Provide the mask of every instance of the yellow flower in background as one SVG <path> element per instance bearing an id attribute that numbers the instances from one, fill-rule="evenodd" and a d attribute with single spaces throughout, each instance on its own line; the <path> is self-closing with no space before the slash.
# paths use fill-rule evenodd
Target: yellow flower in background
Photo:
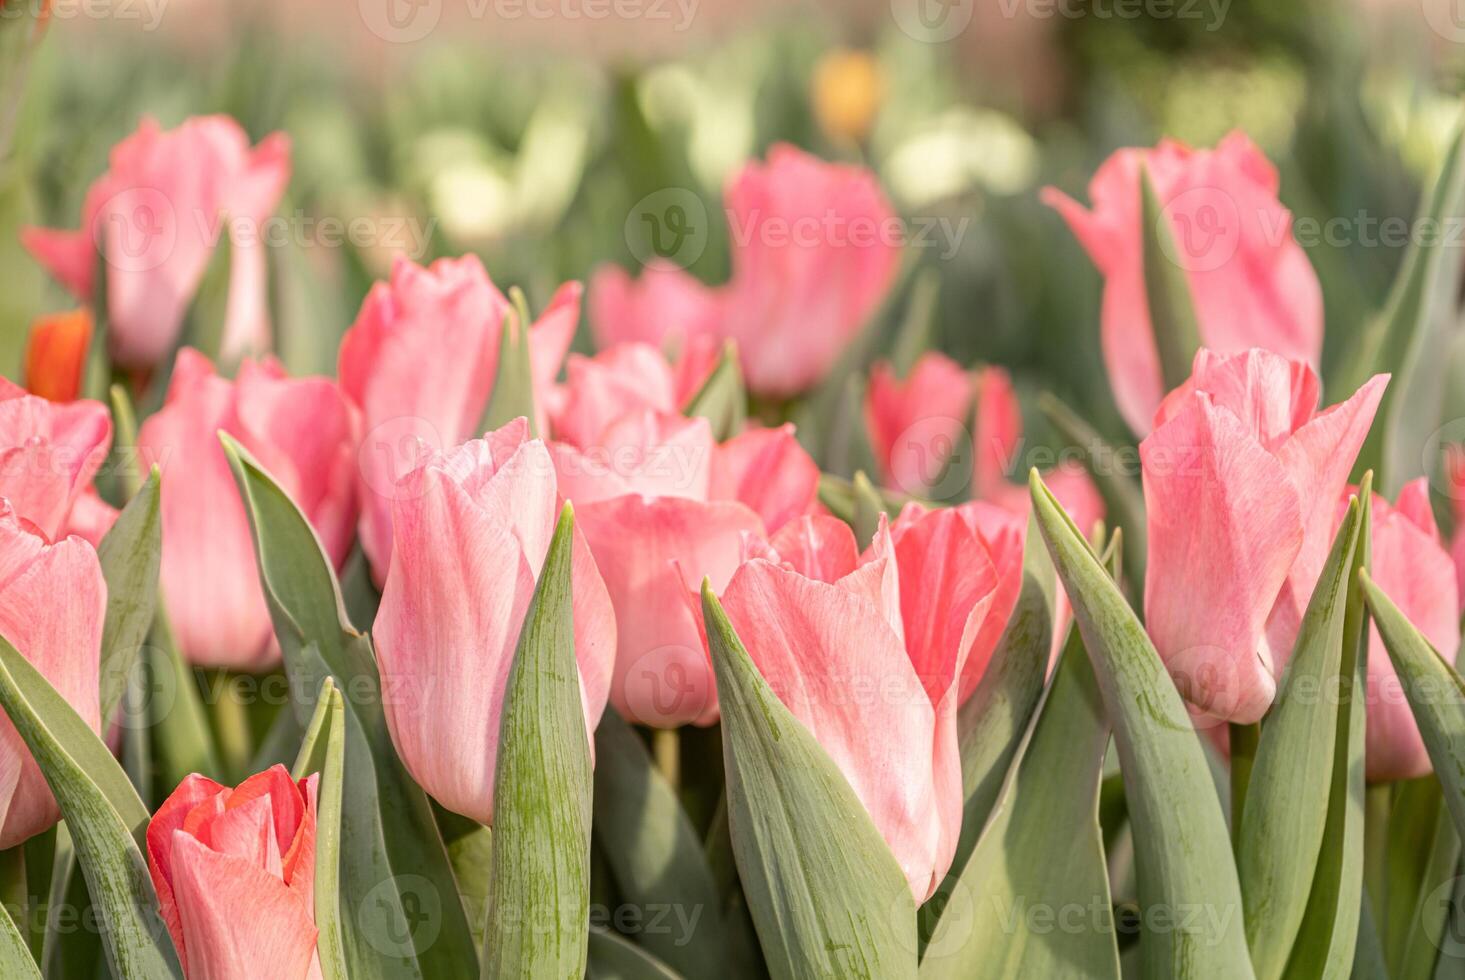
<path id="1" fill-rule="evenodd" d="M 883 100 L 885 86 L 882 69 L 873 55 L 866 51 L 847 49 L 836 49 L 823 56 L 816 66 L 812 83 L 812 99 L 815 116 L 823 130 L 834 138 L 854 142 L 861 142 L 870 130 Z"/>

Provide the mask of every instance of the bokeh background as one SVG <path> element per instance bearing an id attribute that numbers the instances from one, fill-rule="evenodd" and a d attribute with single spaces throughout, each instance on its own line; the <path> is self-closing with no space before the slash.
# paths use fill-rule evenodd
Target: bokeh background
<path id="1" fill-rule="evenodd" d="M 1458 114 L 1465 55 L 1465 4 L 1454 0 L 855 0 L 804 3 L 730 0 L 3 0 L 4 17 L 48 7 L 45 35 L 18 77 L 0 79 L 0 132 L 10 140 L 0 179 L 0 371 L 14 378 L 33 318 L 74 305 L 17 243 L 22 224 L 75 227 L 86 187 L 104 169 L 107 151 L 148 113 L 167 126 L 208 111 L 233 114 L 254 138 L 282 129 L 294 140 L 294 175 L 280 213 L 288 241 L 272 249 L 278 351 L 291 371 L 333 373 L 337 345 L 372 281 L 385 275 L 394 250 L 420 260 L 477 251 L 498 283 L 522 285 L 537 309 L 563 279 L 585 279 L 604 261 L 636 269 L 646 250 L 627 231 L 646 196 L 669 189 L 696 196 L 710 225 L 688 268 L 711 284 L 728 277 L 727 235 L 718 201 L 728 174 L 778 140 L 873 168 L 910 228 L 929 228 L 886 318 L 899 320 L 923 284 L 934 300 L 930 342 L 966 363 L 989 360 L 1011 368 L 1021 390 L 1047 387 L 1082 409 L 1101 430 L 1123 434 L 1098 357 L 1099 278 L 1064 225 L 1036 196 L 1049 183 L 1087 201 L 1086 179 L 1112 149 L 1169 137 L 1207 146 L 1235 127 L 1246 130 L 1281 170 L 1283 201 L 1298 219 L 1344 219 L 1331 235 L 1299 235 L 1324 284 L 1327 326 L 1324 375 L 1383 297 L 1406 244 L 1367 230 L 1410 215 Z"/>

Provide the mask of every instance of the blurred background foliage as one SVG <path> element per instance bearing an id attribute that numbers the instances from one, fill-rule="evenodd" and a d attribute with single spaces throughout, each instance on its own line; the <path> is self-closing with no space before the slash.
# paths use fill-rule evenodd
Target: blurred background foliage
<path id="1" fill-rule="evenodd" d="M 303 5 L 225 0 L 54 0 L 46 37 L 33 54 L 23 91 L 8 80 L 0 94 L 17 123 L 0 182 L 0 370 L 13 377 L 32 318 L 72 304 L 17 245 L 17 227 L 30 222 L 75 228 L 86 187 L 104 168 L 108 149 L 149 113 L 169 127 L 192 113 L 228 112 L 256 138 L 281 128 L 294 140 L 294 175 L 282 210 L 301 230 L 292 245 L 274 250 L 278 348 L 292 371 L 333 372 L 336 345 L 373 280 L 387 274 L 391 249 L 379 244 L 328 246 L 312 240 L 311 221 L 392 218 L 431 234 L 417 260 L 477 251 L 500 285 L 521 284 L 537 307 L 562 279 L 585 279 L 602 261 L 637 267 L 623 228 L 638 199 L 667 186 L 692 189 L 718 224 L 722 183 L 745 160 L 781 140 L 874 168 L 900 212 L 915 222 L 945 221 L 946 234 L 911 257 L 940 276 L 933 343 L 964 362 L 991 361 L 1011 367 L 1021 389 L 1051 388 L 1109 432 L 1123 434 L 1098 361 L 1099 278 L 1059 218 L 1038 202 L 1036 190 L 1051 182 L 1087 202 L 1087 177 L 1114 148 L 1170 137 L 1210 145 L 1234 127 L 1248 131 L 1282 172 L 1282 198 L 1298 218 L 1408 218 L 1458 111 L 1465 31 L 1448 29 L 1453 0 L 997 0 L 967 5 L 965 30 L 940 44 L 905 32 L 907 0 L 807 3 L 665 0 L 663 17 L 565 17 L 593 0 L 544 0 L 556 17 L 510 16 L 512 0 L 384 0 L 428 6 L 441 19 L 425 39 L 395 44 L 372 33 L 370 0 L 321 0 Z M 1327 321 L 1325 373 L 1384 294 L 1402 251 L 1357 234 L 1345 243 L 1304 242 L 1324 285 Z M 692 271 L 714 284 L 728 276 L 727 230 L 715 226 Z"/>

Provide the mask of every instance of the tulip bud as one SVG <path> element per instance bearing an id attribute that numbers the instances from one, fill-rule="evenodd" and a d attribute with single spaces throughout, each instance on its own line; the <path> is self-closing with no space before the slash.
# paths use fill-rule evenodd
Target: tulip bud
<path id="1" fill-rule="evenodd" d="M 318 932 L 313 917 L 318 775 L 295 782 L 283 766 L 277 765 L 230 789 L 196 773 L 186 778 L 163 803 L 148 826 L 146 840 L 149 871 L 158 896 L 161 913 L 188 979 L 245 980 L 255 977 L 301 980 L 321 975 L 316 946 Z"/>
<path id="2" fill-rule="evenodd" d="M 393 555 L 374 629 L 388 724 L 399 755 L 416 781 L 443 806 L 487 825 L 493 821 L 495 772 L 503 700 L 522 625 L 547 554 L 559 509 L 554 468 L 543 442 L 528 439 L 528 422 L 522 418 L 446 454 L 435 454 L 403 480 L 392 510 Z M 572 550 L 573 627 L 587 731 L 591 738 L 606 704 L 615 646 L 616 617 L 596 563 L 577 529 Z"/>
<path id="3" fill-rule="evenodd" d="M 112 438 L 111 415 L 105 406 L 90 399 L 58 404 L 34 395 L 0 377 L 0 497 L 7 499 L 16 516 L 51 541 L 77 528 L 72 524 L 96 474 L 104 461 Z"/>
<path id="4" fill-rule="evenodd" d="M 87 356 L 93 331 L 91 311 L 83 307 L 71 311 L 38 317 L 32 326 L 25 354 L 24 373 L 26 388 L 34 394 L 54 402 L 68 402 L 76 400 L 80 394 Z"/>

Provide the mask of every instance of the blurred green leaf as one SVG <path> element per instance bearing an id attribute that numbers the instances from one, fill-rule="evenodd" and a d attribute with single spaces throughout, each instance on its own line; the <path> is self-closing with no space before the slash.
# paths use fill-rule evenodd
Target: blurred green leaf
<path id="1" fill-rule="evenodd" d="M 125 980 L 182 976 L 172 941 L 157 911 L 158 902 L 143 854 L 149 814 L 108 748 L 53 687 L 9 642 L 0 637 L 0 702 L 45 776 L 73 836 L 79 861 L 99 915 L 102 940 L 112 972 Z"/>
<path id="2" fill-rule="evenodd" d="M 673 788 L 653 763 L 640 738 L 612 708 L 607 708 L 597 728 L 593 832 L 610 866 L 623 901 L 641 909 L 667 910 L 669 922 L 678 916 L 694 932 L 686 936 L 673 929 L 647 930 L 640 935 L 640 944 L 666 964 L 689 976 L 714 976 L 726 968 L 727 959 L 717 887 L 701 843 Z"/>
<path id="3" fill-rule="evenodd" d="M 1382 489 L 1391 500 L 1408 480 L 1422 473 L 1428 442 L 1440 424 L 1449 359 L 1443 354 L 1457 330 L 1458 296 L 1462 255 L 1454 230 L 1465 217 L 1465 128 L 1457 128 L 1413 225 L 1414 232 L 1383 307 L 1367 324 L 1359 336 L 1357 349 L 1344 367 L 1338 391 L 1350 394 L 1376 373 L 1393 374 L 1378 413 L 1379 423 L 1372 428 L 1354 466 L 1358 470 L 1377 469 Z"/>
<path id="4" fill-rule="evenodd" d="M 339 586 L 312 528 L 289 497 L 243 448 L 227 435 L 220 435 L 252 527 L 260 577 L 293 690 L 318 690 L 328 675 L 345 697 L 345 779 L 341 831 L 341 905 L 354 912 L 340 919 L 347 963 L 352 978 L 470 976 L 477 972 L 477 954 L 453 874 L 427 798 L 407 774 L 392 745 L 383 710 L 383 693 L 369 640 L 353 628 L 345 617 Z"/>
<path id="5" fill-rule="evenodd" d="M 703 585 L 702 602 L 722 710 L 723 741 L 732 840 L 743 887 L 771 976 L 777 980 L 834 976 L 886 980 L 917 976 L 916 908 L 909 885 L 884 840 L 846 780 L 810 732 L 783 705 L 758 672 L 707 582 Z"/>
<path id="6" fill-rule="evenodd" d="M 1123 530 L 1124 567 L 1135 588 L 1135 596 L 1142 596 L 1147 552 L 1147 527 L 1142 489 L 1134 475 L 1139 472 L 1139 453 L 1131 447 L 1120 449 L 1112 446 L 1082 418 L 1054 395 L 1046 392 L 1039 397 L 1038 404 L 1045 417 L 1068 443 L 1082 452 L 1084 464 L 1104 500 L 1108 523 Z"/>
<path id="7" fill-rule="evenodd" d="M 1030 482 L 1035 517 L 1066 593 L 1096 673 L 1118 749 L 1137 858 L 1139 905 L 1143 923 L 1140 941 L 1141 973 L 1146 978 L 1193 978 L 1250 977 L 1252 973 L 1243 931 L 1241 898 L 1225 820 L 1206 759 L 1188 712 L 1141 624 L 1077 528 L 1033 470 Z M 1187 916 L 1189 928 L 1177 928 L 1173 917 L 1162 928 L 1151 924 L 1150 910 L 1167 917 Z"/>
<path id="8" fill-rule="evenodd" d="M 1391 976 L 1399 980 L 1432 977 L 1439 954 L 1449 904 L 1440 900 L 1439 890 L 1454 880 L 1460 855 L 1460 842 L 1444 804 L 1440 781 L 1432 775 L 1394 784 L 1394 801 L 1389 813 L 1386 873 L 1387 883 L 1383 945 Z"/>
<path id="9" fill-rule="evenodd" d="M 1190 376 L 1195 353 L 1201 346 L 1199 328 L 1185 270 L 1180 261 L 1186 254 L 1177 250 L 1168 220 L 1147 169 L 1140 172 L 1142 211 L 1142 256 L 1146 302 L 1165 390 L 1175 389 Z"/>
<path id="10" fill-rule="evenodd" d="M 482 974 L 485 978 L 551 977 L 572 980 L 582 977 L 586 966 L 589 899 L 592 773 L 574 646 L 571 580 L 573 509 L 565 504 L 521 630 L 504 697 L 495 785 L 494 840 L 488 923 Z"/>
<path id="11" fill-rule="evenodd" d="M 1093 670 L 1077 632 L 1068 641 L 1049 691 L 1020 761 L 1006 782 L 921 961 L 920 980 L 957 980 L 977 976 L 1004 977 L 1069 975 L 1119 980 L 1120 970 L 1098 806 L 1109 732 Z M 1045 916 L 1053 910 L 1084 909 L 1076 925 L 1071 917 L 1055 929 Z"/>
<path id="12" fill-rule="evenodd" d="M 537 427 L 528 331 L 531 323 L 523 293 L 516 288 L 510 291 L 515 309 L 505 312 L 500 332 L 497 374 L 487 406 L 474 435 L 494 431 L 518 417 L 526 417 L 531 435 L 537 434 Z"/>
<path id="13" fill-rule="evenodd" d="M 679 980 L 682 976 L 644 950 L 613 932 L 593 927 L 589 932 L 587 980 Z M 716 973 L 695 976 L 714 976 Z"/>
<path id="14" fill-rule="evenodd" d="M 736 345 L 729 340 L 724 346 L 711 373 L 686 406 L 684 414 L 690 417 L 700 416 L 708 419 L 711 424 L 714 439 L 719 442 L 725 441 L 742 431 L 746 412 L 747 396 L 738 364 Z"/>
<path id="15" fill-rule="evenodd" d="M 1356 557 L 1368 528 L 1367 479 L 1359 497 L 1352 498 L 1311 598 L 1258 745 L 1242 817 L 1237 863 L 1245 904 L 1248 943 L 1258 980 L 1279 978 L 1286 967 L 1307 909 L 1320 861 L 1336 856 L 1322 853 L 1337 755 L 1347 756 L 1347 743 L 1338 744 L 1339 715 L 1351 709 L 1349 702 L 1316 696 L 1319 691 L 1343 690 L 1340 677 L 1357 656 L 1344 656 L 1345 618 Z M 1357 914 L 1357 896 L 1349 901 L 1349 913 Z M 1346 942 L 1351 963 L 1353 938 Z"/>
<path id="16" fill-rule="evenodd" d="M 0 906 L 0 974 L 10 980 L 40 980 L 41 974 L 24 937 L 9 912 Z"/>

